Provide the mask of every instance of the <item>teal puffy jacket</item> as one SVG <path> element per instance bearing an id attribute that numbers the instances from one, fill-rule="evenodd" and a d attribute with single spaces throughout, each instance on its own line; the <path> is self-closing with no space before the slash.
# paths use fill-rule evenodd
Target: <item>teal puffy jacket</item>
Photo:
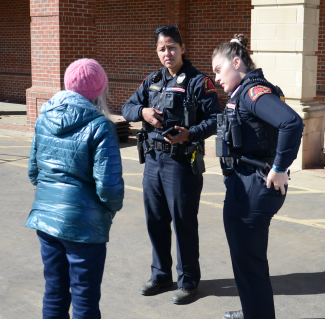
<path id="1" fill-rule="evenodd" d="M 52 99 L 43 105 L 41 114 L 37 119 L 30 157 L 28 172 L 31 183 L 37 186 L 33 206 L 26 223 L 27 227 L 40 230 L 53 236 L 72 241 L 87 243 L 101 243 L 109 241 L 109 232 L 115 212 L 121 209 L 124 195 L 124 186 L 119 145 L 115 125 L 103 116 L 92 103 L 80 94 L 70 91 L 60 91 Z"/>

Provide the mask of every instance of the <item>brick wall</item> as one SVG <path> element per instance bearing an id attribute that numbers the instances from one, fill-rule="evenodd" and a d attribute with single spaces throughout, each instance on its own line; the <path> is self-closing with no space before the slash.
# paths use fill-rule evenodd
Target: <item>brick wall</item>
<path id="1" fill-rule="evenodd" d="M 180 28 L 182 35 L 187 47 L 187 58 L 191 60 L 195 67 L 213 78 L 211 63 L 211 56 L 214 48 L 219 44 L 225 41 L 229 41 L 235 32 L 241 31 L 250 37 L 250 11 L 252 7 L 250 0 L 240 1 L 182 0 L 171 1 L 133 0 L 121 1 L 113 0 L 97 0 L 97 58 L 109 76 L 109 99 L 112 111 L 118 113 L 126 100 L 131 96 L 147 75 L 161 67 L 155 49 L 153 31 L 163 25 L 177 24 Z M 222 89 L 217 87 L 221 98 L 225 96 Z"/>
<path id="2" fill-rule="evenodd" d="M 28 126 L 32 129 L 43 103 L 50 99 L 54 94 L 64 88 L 64 73 L 69 64 L 77 59 L 84 58 L 96 58 L 97 54 L 96 33 L 95 19 L 96 15 L 96 0 L 30 0 L 31 28 L 32 56 L 32 86 L 27 92 Z"/>
<path id="3" fill-rule="evenodd" d="M 31 49 L 29 0 L 12 0 L 10 1 L 0 1 L 0 100 L 4 101 L 8 100 L 12 102 L 25 103 L 26 99 L 26 89 L 31 86 Z"/>
<path id="4" fill-rule="evenodd" d="M 318 50 L 316 54 L 318 58 L 317 77 L 316 96 L 313 100 L 320 101 L 325 104 L 325 0 L 321 0 L 319 8 L 320 12 L 319 37 Z"/>
<path id="5" fill-rule="evenodd" d="M 213 51 L 219 44 L 229 41 L 235 33 L 244 33 L 250 40 L 251 10 L 253 7 L 250 0 L 238 1 L 222 1 L 200 0 L 187 0 L 187 41 L 188 57 L 197 68 L 209 76 L 214 79 L 214 75 L 212 71 L 211 58 Z M 220 101 L 227 101 L 226 95 L 220 86 L 216 85 Z"/>

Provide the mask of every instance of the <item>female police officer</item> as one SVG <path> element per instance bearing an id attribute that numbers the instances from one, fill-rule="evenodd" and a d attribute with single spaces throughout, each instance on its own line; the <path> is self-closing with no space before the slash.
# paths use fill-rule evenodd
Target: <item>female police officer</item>
<path id="1" fill-rule="evenodd" d="M 267 319 L 274 319 L 275 315 L 272 289 L 269 277 L 269 272 L 267 256 L 268 230 L 272 216 L 280 209 L 284 202 L 286 196 L 288 176 L 287 169 L 296 157 L 299 147 L 303 129 L 302 119 L 289 106 L 282 101 L 283 97 L 281 90 L 265 80 L 262 70 L 256 68 L 248 53 L 246 47 L 248 40 L 242 35 L 235 35 L 234 39 L 217 47 L 212 55 L 212 67 L 218 81 L 226 93 L 233 92 L 226 106 L 223 118 L 218 114 L 218 135 L 216 144 L 217 156 L 221 156 L 222 169 L 225 175 L 226 195 L 224 206 L 224 223 L 232 261 L 235 278 L 243 310 L 225 313 L 224 318 Z M 259 167 L 262 162 L 266 170 Z M 265 163 L 274 166 L 268 168 Z M 253 161 L 257 159 L 260 163 Z"/>
<path id="2" fill-rule="evenodd" d="M 204 170 L 202 156 L 203 141 L 215 132 L 217 124 L 216 119 L 217 113 L 221 112 L 216 91 L 214 86 L 209 78 L 192 66 L 190 61 L 184 59 L 185 48 L 178 27 L 168 26 L 155 31 L 155 40 L 158 57 L 164 67 L 148 76 L 137 90 L 122 108 L 122 113 L 125 119 L 131 121 L 143 121 L 146 130 L 144 134 L 146 155 L 143 183 L 144 195 L 144 202 L 148 232 L 153 248 L 152 254 L 151 277 L 147 283 L 140 287 L 140 293 L 147 296 L 155 294 L 160 288 L 172 285 L 171 231 L 170 224 L 173 220 L 177 243 L 177 257 L 178 289 L 173 297 L 173 302 L 177 304 L 189 303 L 196 292 L 200 278 L 198 224 L 197 217 L 203 181 L 202 174 Z M 172 128 L 177 130 L 163 137 L 162 132 Z"/>

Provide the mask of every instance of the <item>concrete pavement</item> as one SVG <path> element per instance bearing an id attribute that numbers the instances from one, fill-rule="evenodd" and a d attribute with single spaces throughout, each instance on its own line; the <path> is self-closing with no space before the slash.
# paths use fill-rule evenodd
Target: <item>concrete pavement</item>
<path id="1" fill-rule="evenodd" d="M 101 310 L 103 319 L 178 318 L 221 318 L 224 311 L 241 309 L 233 277 L 229 252 L 222 224 L 222 205 L 225 191 L 217 159 L 211 156 L 205 158 L 207 171 L 204 175 L 204 188 L 202 193 L 199 216 L 201 280 L 198 293 L 193 303 L 185 306 L 175 306 L 171 301 L 177 278 L 174 263 L 173 267 L 174 287 L 151 297 L 139 296 L 138 287 L 150 278 L 151 246 L 146 230 L 142 197 L 142 184 L 143 165 L 138 164 L 135 140 L 130 137 L 130 143 L 121 145 L 121 152 L 126 190 L 123 210 L 117 213 L 110 235 L 111 240 L 107 246 L 107 258 L 102 288 Z M 273 220 L 270 229 L 269 251 L 270 271 L 275 298 L 277 319 L 305 318 L 325 318 L 325 219 L 324 215 L 325 197 L 324 170 L 294 171 L 285 205 Z M 41 318 L 42 296 L 44 289 L 41 258 L 39 250 L 40 246 L 34 231 L 23 227 L 33 202 L 35 187 L 30 184 L 26 173 L 32 134 L 11 129 L 3 129 L 0 119 L 0 189 L 1 217 L 0 230 L 1 234 L 0 251 L 0 319 Z M 172 255 L 175 262 L 175 241 L 173 233 Z M 213 148 L 214 141 L 211 137 L 207 142 L 207 146 Z"/>

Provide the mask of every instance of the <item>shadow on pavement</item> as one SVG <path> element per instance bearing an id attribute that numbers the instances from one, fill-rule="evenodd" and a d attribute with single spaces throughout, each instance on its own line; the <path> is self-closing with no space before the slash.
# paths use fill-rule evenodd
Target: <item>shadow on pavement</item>
<path id="1" fill-rule="evenodd" d="M 274 295 L 306 295 L 325 294 L 325 272 L 320 272 L 318 273 L 299 273 L 277 276 L 271 276 L 271 281 L 273 289 Z M 218 279 L 214 280 L 202 280 L 199 285 L 199 290 L 195 300 L 209 296 L 215 296 L 219 297 L 226 296 L 238 296 L 236 285 L 234 279 Z"/>

